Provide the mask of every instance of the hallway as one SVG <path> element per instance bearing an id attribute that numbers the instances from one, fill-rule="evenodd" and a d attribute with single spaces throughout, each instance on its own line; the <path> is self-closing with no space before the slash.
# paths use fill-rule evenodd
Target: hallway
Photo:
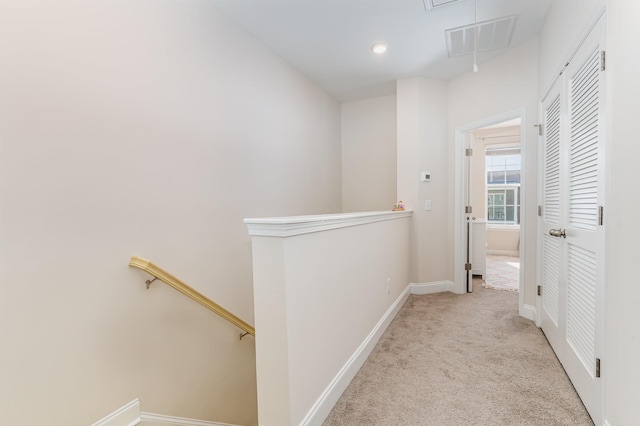
<path id="1" fill-rule="evenodd" d="M 324 426 L 357 425 L 592 425 L 590 418 L 541 331 L 530 321 L 517 315 L 518 296 L 516 292 L 483 289 L 481 280 L 474 278 L 474 292 L 466 295 L 447 293 L 411 297 L 380 340 L 367 361 L 346 390 L 326 420 Z"/>

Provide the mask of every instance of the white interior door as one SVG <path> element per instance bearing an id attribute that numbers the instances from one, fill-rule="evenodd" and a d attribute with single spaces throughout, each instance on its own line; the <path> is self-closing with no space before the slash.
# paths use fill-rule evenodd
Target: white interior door
<path id="1" fill-rule="evenodd" d="M 576 390 L 596 424 L 602 424 L 602 386 L 599 369 L 603 337 L 603 322 L 604 230 L 602 214 L 604 203 L 604 107 L 605 73 L 601 59 L 605 36 L 604 19 L 601 19 L 564 71 L 561 88 L 554 88 L 542 106 L 545 121 L 542 182 L 543 214 L 541 219 L 542 275 L 542 307 L 541 318 L 542 328 L 563 365 Z"/>
<path id="2" fill-rule="evenodd" d="M 473 214 L 472 210 L 473 200 L 472 192 L 473 184 L 472 160 L 473 146 L 473 134 L 467 134 L 466 165 L 466 202 L 465 212 L 466 216 L 466 224 L 467 240 L 466 257 L 467 259 L 465 268 L 466 272 L 467 292 L 473 292 L 473 264 L 474 260 L 473 255 L 474 250 L 473 231 Z"/>
<path id="3" fill-rule="evenodd" d="M 551 235 L 549 231 L 553 229 L 560 229 L 563 221 L 560 194 L 562 185 L 561 166 L 561 128 L 560 124 L 561 110 L 561 82 L 558 81 L 545 101 L 542 106 L 544 136 L 541 158 L 542 215 L 540 221 L 540 229 L 542 233 L 540 239 L 542 261 L 541 278 L 542 293 L 541 302 L 541 326 L 548 340 L 559 358 L 562 356 L 564 320 L 559 307 L 564 304 L 564 292 L 560 284 L 561 270 L 563 263 L 562 239 Z"/>
<path id="4" fill-rule="evenodd" d="M 601 54 L 604 50 L 604 21 L 591 34 L 566 71 L 568 119 L 568 131 L 565 210 L 566 222 L 566 240 L 563 253 L 566 272 L 563 278 L 567 286 L 566 305 L 566 352 L 563 363 L 569 376 L 596 424 L 601 424 L 602 408 L 602 385 L 599 379 L 599 363 L 602 339 L 603 305 L 603 259 L 604 231 L 602 214 L 604 203 L 604 109 L 605 72 L 602 68 Z"/>

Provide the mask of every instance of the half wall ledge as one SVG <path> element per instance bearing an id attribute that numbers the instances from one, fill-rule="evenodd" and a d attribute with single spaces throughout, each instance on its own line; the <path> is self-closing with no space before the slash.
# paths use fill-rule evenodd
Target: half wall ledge
<path id="1" fill-rule="evenodd" d="M 378 211 L 332 214 L 298 216 L 263 218 L 246 218 L 244 221 L 248 228 L 249 235 L 254 236 L 288 237 L 305 234 L 360 225 L 377 222 L 391 220 L 411 216 L 413 212 L 409 210 L 405 211 Z"/>
<path id="2" fill-rule="evenodd" d="M 254 313 L 256 332 L 256 367 L 259 425 L 281 425 L 312 426 L 321 425 L 351 380 L 360 368 L 386 328 L 410 295 L 409 269 L 412 211 L 370 211 L 368 212 L 251 219 L 245 219 L 252 242 Z"/>

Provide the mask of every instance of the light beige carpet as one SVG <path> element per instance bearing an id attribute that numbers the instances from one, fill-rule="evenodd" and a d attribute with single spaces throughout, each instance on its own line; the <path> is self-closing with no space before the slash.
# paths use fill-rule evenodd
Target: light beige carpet
<path id="1" fill-rule="evenodd" d="M 561 425 L 592 425 L 590 418 L 544 336 L 534 323 L 517 315 L 518 293 L 483 289 L 480 280 L 474 280 L 474 293 L 465 295 L 446 293 L 411 297 L 383 336 L 365 364 L 346 390 L 326 420 L 324 426 L 353 425 Z"/>
<path id="2" fill-rule="evenodd" d="M 520 260 L 519 257 L 498 255 L 486 255 L 486 267 L 487 273 L 484 282 L 482 286 L 487 288 L 510 291 L 519 291 Z"/>

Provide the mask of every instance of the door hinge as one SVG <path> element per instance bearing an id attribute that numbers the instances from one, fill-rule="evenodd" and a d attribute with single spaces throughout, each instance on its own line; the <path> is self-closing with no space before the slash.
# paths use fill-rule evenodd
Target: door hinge
<path id="1" fill-rule="evenodd" d="M 539 205 L 537 207 L 537 213 L 540 218 L 542 215 L 542 207 L 543 206 Z"/>
<path id="2" fill-rule="evenodd" d="M 466 263 L 465 266 L 465 271 L 471 271 L 472 269 L 472 264 L 470 263 Z"/>
<path id="3" fill-rule="evenodd" d="M 598 225 L 602 226 L 603 224 L 603 206 L 598 206 Z"/>
<path id="4" fill-rule="evenodd" d="M 465 213 L 469 214 L 472 213 L 472 206 L 465 206 Z"/>
<path id="5" fill-rule="evenodd" d="M 595 376 L 596 378 L 600 378 L 601 376 L 601 362 L 600 358 L 596 358 L 596 365 Z"/>
<path id="6" fill-rule="evenodd" d="M 606 69 L 606 55 L 604 50 L 600 52 L 600 59 L 601 71 L 605 71 Z"/>
<path id="7" fill-rule="evenodd" d="M 537 287 L 537 295 L 540 296 L 542 295 L 542 287 L 543 286 L 539 285 Z"/>
<path id="8" fill-rule="evenodd" d="M 538 135 L 541 136 L 543 135 L 543 125 L 541 124 L 535 124 L 534 126 L 538 128 Z"/>
<path id="9" fill-rule="evenodd" d="M 469 148 L 465 149 L 465 155 L 468 156 L 468 157 L 473 155 L 473 150 L 472 148 Z"/>

